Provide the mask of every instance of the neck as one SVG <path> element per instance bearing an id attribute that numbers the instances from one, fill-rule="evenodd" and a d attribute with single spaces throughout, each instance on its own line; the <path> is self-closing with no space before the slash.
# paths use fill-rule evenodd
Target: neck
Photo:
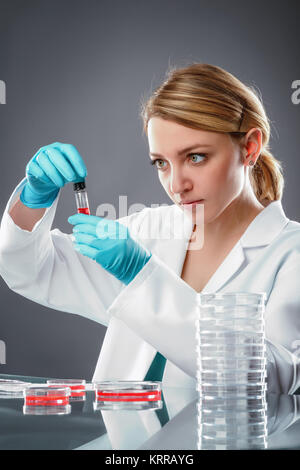
<path id="1" fill-rule="evenodd" d="M 241 196 L 230 203 L 221 214 L 216 217 L 215 219 L 204 224 L 204 240 L 206 240 L 215 243 L 221 242 L 231 237 L 240 237 L 244 232 L 252 221 L 265 207 L 254 197 L 247 197 Z M 195 225 L 193 230 L 196 231 L 201 228 Z"/>

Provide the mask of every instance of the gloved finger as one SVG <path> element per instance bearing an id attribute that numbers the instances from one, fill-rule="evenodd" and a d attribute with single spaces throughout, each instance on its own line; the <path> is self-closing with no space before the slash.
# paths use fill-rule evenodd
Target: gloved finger
<path id="1" fill-rule="evenodd" d="M 68 182 L 73 181 L 75 181 L 78 177 L 77 173 L 74 170 L 64 155 L 57 149 L 49 146 L 48 148 L 43 151 L 48 155 L 48 156 L 50 160 L 57 169 Z"/>
<path id="2" fill-rule="evenodd" d="M 96 226 L 99 222 L 101 220 L 106 220 L 96 216 L 85 214 L 78 214 L 78 213 L 73 215 L 68 218 L 68 222 L 73 225 L 82 224 L 91 224 Z"/>
<path id="3" fill-rule="evenodd" d="M 114 220 L 106 219 L 96 216 L 84 214 L 74 214 L 68 218 L 68 222 L 73 225 L 77 225 L 84 224 L 90 224 L 95 226 L 96 234 L 98 238 L 102 238 L 104 239 L 108 238 L 117 239 L 127 239 L 129 236 L 129 231 L 127 227 Z"/>
<path id="4" fill-rule="evenodd" d="M 76 148 L 76 147 L 71 144 L 61 143 L 57 142 L 50 145 L 54 147 L 61 151 L 66 156 L 76 173 L 81 177 L 85 178 L 87 175 L 87 169 L 84 161 L 80 154 Z"/>
<path id="5" fill-rule="evenodd" d="M 45 173 L 42 169 L 35 161 L 32 160 L 27 164 L 26 169 L 26 174 L 28 174 L 28 175 L 36 178 L 48 184 L 53 184 L 53 183 Z"/>
<path id="6" fill-rule="evenodd" d="M 94 237 L 98 236 L 96 234 L 96 226 L 91 224 L 78 224 L 73 227 L 73 233 L 86 233 L 94 236 Z"/>
<path id="7" fill-rule="evenodd" d="M 99 252 L 97 249 L 87 246 L 89 245 L 79 244 L 74 244 L 74 249 L 84 255 L 89 257 L 94 260 L 95 260 Z"/>
<path id="8" fill-rule="evenodd" d="M 94 241 L 95 239 L 96 238 L 92 235 L 91 235 L 84 233 L 73 233 L 74 237 L 77 243 L 87 244 L 88 245 Z"/>
<path id="9" fill-rule="evenodd" d="M 81 223 L 78 224 L 73 227 L 73 233 L 87 233 L 94 236 L 94 238 L 104 239 L 109 238 L 115 239 L 118 238 L 118 234 L 119 232 L 118 227 L 115 222 L 107 219 L 100 219 L 96 225 L 93 224 Z"/>
<path id="10" fill-rule="evenodd" d="M 65 182 L 62 176 L 50 160 L 47 154 L 43 152 L 42 152 L 37 156 L 36 161 L 36 163 L 40 166 L 47 176 L 49 177 L 53 184 L 59 187 L 63 187 L 65 183 Z"/>
<path id="11" fill-rule="evenodd" d="M 96 233 L 97 237 L 101 239 L 102 238 L 104 239 L 108 237 L 112 239 L 127 239 L 129 236 L 129 231 L 127 227 L 117 221 L 108 219 L 103 219 L 97 224 L 96 229 Z"/>

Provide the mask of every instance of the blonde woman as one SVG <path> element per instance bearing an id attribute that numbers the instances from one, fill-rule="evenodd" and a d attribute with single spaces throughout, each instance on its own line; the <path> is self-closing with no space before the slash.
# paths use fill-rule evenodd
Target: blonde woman
<path id="1" fill-rule="evenodd" d="M 268 354 L 268 390 L 293 394 L 300 385 L 298 345 L 300 334 L 300 224 L 287 218 L 280 203 L 284 184 L 280 163 L 272 154 L 269 147 L 270 125 L 262 103 L 254 91 L 228 72 L 214 65 L 195 63 L 187 67 L 170 70 L 163 84 L 142 105 L 142 115 L 145 132 L 148 138 L 150 161 L 157 170 L 160 182 L 170 198 L 172 204 L 155 208 L 149 207 L 115 222 L 84 214 L 75 214 L 68 219 L 73 226 L 73 236 L 51 228 L 61 187 L 86 176 L 86 169 L 83 159 L 72 145 L 56 143 L 41 148 L 28 163 L 24 180 L 17 186 L 8 203 L 2 221 L 0 237 L 0 272 L 7 284 L 13 291 L 50 308 L 82 315 L 108 327 L 93 379 L 163 380 L 165 385 L 186 387 L 195 390 L 196 380 L 195 322 L 197 293 L 202 292 L 266 292 L 266 330 Z"/>

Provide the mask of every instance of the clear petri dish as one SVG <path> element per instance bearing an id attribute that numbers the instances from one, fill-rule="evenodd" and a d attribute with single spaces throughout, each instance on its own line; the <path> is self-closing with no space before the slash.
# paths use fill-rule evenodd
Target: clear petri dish
<path id="1" fill-rule="evenodd" d="M 203 392 L 208 391 L 208 392 L 213 391 L 221 391 L 225 392 L 227 391 L 231 392 L 232 391 L 240 393 L 250 392 L 251 393 L 258 391 L 259 392 L 267 389 L 267 374 L 263 374 L 257 381 L 255 377 L 250 377 L 246 375 L 246 381 L 242 380 L 238 381 L 238 376 L 233 373 L 232 380 L 225 378 L 220 375 L 214 375 L 206 376 L 200 368 L 197 372 L 197 377 L 198 385 L 202 387 Z M 243 379 L 243 374 L 239 378 Z M 223 371 L 224 373 L 227 371 Z"/>
<path id="2" fill-rule="evenodd" d="M 236 439 L 226 439 L 228 440 L 220 439 L 206 439 L 200 435 L 197 445 L 197 450 L 260 450 L 267 449 L 267 436 L 260 438 L 244 440 Z"/>
<path id="3" fill-rule="evenodd" d="M 4 379 L 0 379 L 0 398 L 22 398 L 23 396 L 23 392 L 25 388 L 31 385 L 31 383 L 23 381 L 13 380 Z"/>
<path id="4" fill-rule="evenodd" d="M 63 415 L 71 413 L 71 407 L 69 403 L 69 398 L 72 390 L 68 387 L 49 387 L 46 383 L 45 385 L 33 386 L 27 387 L 24 391 L 24 400 L 23 413 L 33 415 Z"/>
<path id="5" fill-rule="evenodd" d="M 259 419 L 249 421 L 245 419 L 245 420 L 241 418 L 233 420 L 226 419 L 228 420 L 214 419 L 208 419 L 206 414 L 201 413 L 198 418 L 198 425 L 206 429 L 208 434 L 212 429 L 212 431 L 217 430 L 230 430 L 234 432 L 238 431 L 245 432 L 249 429 L 254 429 L 261 430 L 261 428 L 265 428 L 267 423 L 266 421 L 266 417 Z"/>
<path id="6" fill-rule="evenodd" d="M 200 425 L 202 434 L 207 436 L 222 437 L 225 435 L 237 435 L 240 437 L 242 436 L 261 437 L 265 435 L 267 431 L 266 423 L 265 419 L 259 422 L 245 423 L 233 422 L 229 422 L 225 424 L 218 424 L 206 422 L 205 420 L 201 420 Z"/>
<path id="7" fill-rule="evenodd" d="M 248 345 L 255 344 L 262 344 L 265 340 L 265 331 L 259 331 L 258 332 L 252 331 L 247 331 L 244 329 L 237 330 L 220 328 L 214 328 L 206 329 L 201 326 L 201 329 L 198 330 L 200 344 L 205 343 L 218 343 L 220 342 L 226 344 L 244 344 Z"/>
<path id="8" fill-rule="evenodd" d="M 217 437 L 211 436 L 202 435 L 200 434 L 200 438 L 203 444 L 212 444 L 235 445 L 237 449 L 246 447 L 247 448 L 253 446 L 261 445 L 265 445 L 267 436 L 266 435 L 262 436 L 254 437 L 251 436 L 247 437 L 242 437 L 231 435 Z"/>
<path id="9" fill-rule="evenodd" d="M 232 399 L 213 399 L 209 401 L 205 399 L 201 405 L 201 413 L 206 413 L 210 412 L 214 413 L 218 412 L 223 413 L 226 411 L 228 413 L 238 413 L 242 412 L 247 413 L 260 413 L 266 412 L 267 408 L 267 404 L 262 398 L 251 399 L 238 397 L 238 398 L 233 397 Z"/>
<path id="10" fill-rule="evenodd" d="M 240 384 L 236 383 L 232 383 L 220 384 L 222 383 L 205 382 L 198 379 L 197 385 L 197 389 L 199 392 L 200 396 L 215 397 L 226 398 L 230 396 L 236 397 L 240 396 L 242 397 L 246 397 L 250 399 L 260 396 L 264 396 L 267 390 L 267 383 L 265 382 Z"/>
<path id="11" fill-rule="evenodd" d="M 266 351 L 266 347 L 265 334 L 256 336 L 252 335 L 241 334 L 233 335 L 209 335 L 203 333 L 200 338 L 200 334 L 197 338 L 197 348 L 201 349 L 205 347 L 216 348 L 227 351 L 226 350 L 230 351 L 234 349 L 243 351 L 244 347 L 247 350 L 251 351 L 252 356 L 252 347 L 255 352 L 256 348 L 262 352 Z"/>
<path id="12" fill-rule="evenodd" d="M 70 401 L 85 401 L 86 397 L 86 381 L 82 379 L 50 379 L 52 380 L 47 380 L 47 384 L 51 387 L 69 387 L 71 391 L 70 398 L 69 396 Z"/>
<path id="13" fill-rule="evenodd" d="M 201 315 L 198 317 L 200 322 L 210 320 L 214 321 L 215 320 L 246 320 L 251 322 L 258 321 L 264 323 L 264 312 L 263 308 L 251 305 L 246 305 L 242 306 L 236 305 L 228 306 L 219 304 L 218 306 L 200 306 Z"/>
<path id="14" fill-rule="evenodd" d="M 264 384 L 267 374 L 265 367 L 261 370 L 256 370 L 250 369 L 244 370 L 228 369 L 224 368 L 219 370 L 207 370 L 200 367 L 198 372 L 199 380 L 204 384 L 208 384 L 225 387 L 232 384 L 239 385 L 245 385 L 245 386 L 254 384 L 258 385 Z"/>
<path id="15" fill-rule="evenodd" d="M 248 292 L 229 292 L 223 293 L 201 294 L 198 298 L 199 305 L 202 307 L 205 306 L 221 306 L 228 305 L 231 309 L 233 305 L 234 306 L 248 306 L 250 305 L 258 307 L 258 306 L 262 307 L 265 305 L 266 297 L 267 297 L 265 292 L 252 293 Z"/>
<path id="16" fill-rule="evenodd" d="M 161 394 L 161 382 L 155 381 L 103 381 L 94 383 L 95 397 L 94 409 L 117 409 L 128 410 L 133 409 L 137 410 L 152 409 L 159 409 L 163 406 Z"/>
<path id="17" fill-rule="evenodd" d="M 210 344 L 204 344 L 206 345 L 201 345 L 197 348 L 197 352 L 198 358 L 215 359 L 223 358 L 227 360 L 230 359 L 244 359 L 261 358 L 266 360 L 266 348 L 261 346 L 244 346 L 230 345 L 228 344 L 223 346 L 219 344 L 214 345 Z"/>
<path id="18" fill-rule="evenodd" d="M 265 329 L 265 325 L 258 321 L 252 321 L 254 322 L 244 320 L 240 321 L 228 319 L 221 320 L 215 319 L 216 320 L 204 321 L 200 321 L 200 331 L 204 334 L 208 334 L 211 332 L 221 332 L 224 330 L 229 330 L 236 333 L 236 334 L 241 333 L 246 333 L 250 334 L 250 333 L 254 335 L 264 333 Z"/>
<path id="19" fill-rule="evenodd" d="M 256 410 L 249 410 L 247 409 L 238 411 L 234 410 L 235 411 L 219 408 L 207 407 L 199 402 L 197 404 L 198 420 L 203 419 L 207 422 L 216 423 L 216 424 L 232 422 L 250 423 L 255 422 L 259 422 L 267 419 L 266 412 L 265 404 L 263 401 L 262 403 L 264 407 Z"/>
<path id="20" fill-rule="evenodd" d="M 239 371 L 243 371 L 250 370 L 250 371 L 257 370 L 261 371 L 266 369 L 266 358 L 262 357 L 239 358 L 233 357 L 212 357 L 212 358 L 204 356 L 199 357 L 199 368 L 202 370 L 218 370 L 222 371 L 224 369 L 234 369 Z"/>

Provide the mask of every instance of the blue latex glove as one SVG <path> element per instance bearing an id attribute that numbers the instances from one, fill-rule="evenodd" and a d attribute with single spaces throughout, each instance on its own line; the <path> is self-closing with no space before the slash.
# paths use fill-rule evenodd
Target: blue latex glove
<path id="1" fill-rule="evenodd" d="M 41 148 L 37 152 L 28 163 L 26 167 L 26 175 L 27 181 L 20 195 L 20 199 L 22 203 L 31 208 L 50 207 L 57 196 L 59 189 L 69 182 L 74 182 L 81 181 L 87 176 L 87 170 L 84 161 L 75 147 L 70 144 L 56 142 Z"/>
<path id="2" fill-rule="evenodd" d="M 73 225 L 73 234 L 75 239 L 74 248 L 82 254 L 91 258 L 125 284 L 128 285 L 153 255 L 131 238 L 128 228 L 117 221 L 106 219 L 96 216 L 84 214 L 76 214 L 68 217 L 68 222 Z"/>

